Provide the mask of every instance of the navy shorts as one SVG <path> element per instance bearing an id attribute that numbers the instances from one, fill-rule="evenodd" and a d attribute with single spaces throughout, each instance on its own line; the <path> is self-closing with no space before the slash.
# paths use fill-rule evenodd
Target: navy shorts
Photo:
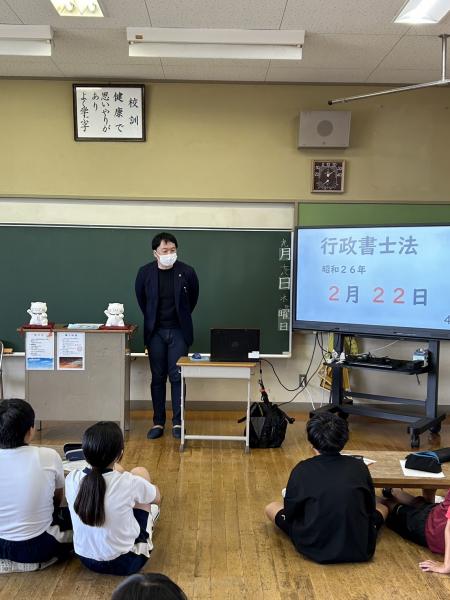
<path id="1" fill-rule="evenodd" d="M 11 541 L 0 538 L 0 558 L 20 563 L 42 563 L 47 562 L 55 557 L 61 560 L 67 559 L 73 549 L 73 543 L 62 543 L 55 537 L 48 532 L 44 532 L 36 537 L 31 539 L 20 541 Z M 57 526 L 60 532 L 68 531 L 72 529 L 69 509 L 66 507 L 62 507 L 55 510 L 53 517 L 52 526 Z"/>
<path id="2" fill-rule="evenodd" d="M 290 536 L 290 529 L 291 531 L 290 523 L 287 522 L 285 516 L 284 509 L 280 509 L 282 510 L 278 511 L 275 517 L 275 524 L 283 531 L 289 536 Z"/>
<path id="3" fill-rule="evenodd" d="M 428 517 L 431 511 L 437 504 L 428 502 L 423 497 L 418 497 L 412 505 L 405 505 L 397 504 L 390 513 L 386 521 L 386 525 L 404 538 L 422 546 L 427 547 L 427 543 L 425 535 L 425 525 Z"/>
<path id="4" fill-rule="evenodd" d="M 290 537 L 291 531 L 291 527 L 290 523 L 286 519 L 284 509 L 282 509 L 275 515 L 275 524 L 283 531 Z M 375 526 L 377 531 L 381 528 L 384 523 L 384 519 L 381 513 L 377 509 L 375 512 Z"/>
<path id="5" fill-rule="evenodd" d="M 89 569 L 98 573 L 113 575 L 124 576 L 130 575 L 136 573 L 146 564 L 148 557 L 144 555 L 135 553 L 131 551 L 110 561 L 99 561 L 92 559 L 79 556 L 81 562 Z M 134 543 L 147 542 L 149 535 L 147 530 L 147 526 L 149 515 L 147 511 L 135 508 L 133 511 L 135 519 L 139 522 L 140 532 Z"/>

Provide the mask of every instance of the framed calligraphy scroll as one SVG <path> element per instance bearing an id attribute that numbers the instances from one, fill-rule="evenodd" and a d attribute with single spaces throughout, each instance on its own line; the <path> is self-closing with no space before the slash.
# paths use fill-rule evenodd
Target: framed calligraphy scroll
<path id="1" fill-rule="evenodd" d="M 131 84 L 123 86 L 118 85 L 90 84 L 73 84 L 74 141 L 137 141 L 142 142 L 146 140 L 145 121 L 145 85 Z"/>

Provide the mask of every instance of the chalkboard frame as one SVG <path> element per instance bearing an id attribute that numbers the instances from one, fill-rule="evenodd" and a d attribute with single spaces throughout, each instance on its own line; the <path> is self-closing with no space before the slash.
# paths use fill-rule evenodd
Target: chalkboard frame
<path id="1" fill-rule="evenodd" d="M 289 266 L 289 272 L 290 282 L 292 282 L 292 258 L 293 230 L 287 227 L 269 228 L 231 228 L 189 227 L 169 227 L 167 229 L 177 235 L 177 233 L 184 232 L 188 235 L 192 232 L 205 232 L 206 235 L 218 232 L 222 234 L 222 247 L 228 248 L 229 244 L 227 239 L 223 237 L 229 233 L 248 234 L 253 234 L 257 233 L 266 234 L 264 238 L 257 238 L 264 246 L 267 239 L 267 234 L 278 234 L 282 234 L 283 238 L 287 240 L 290 245 L 291 251 L 291 258 Z M 22 223 L 1 223 L 0 228 L 15 228 L 31 230 L 36 229 L 45 229 L 66 230 L 108 230 L 117 230 L 122 231 L 139 230 L 145 232 L 149 243 L 152 233 L 158 233 L 165 228 L 150 226 L 132 226 L 102 225 L 68 224 L 50 224 L 42 223 L 38 224 Z M 287 358 L 291 357 L 292 347 L 292 323 L 291 319 L 292 295 L 292 285 L 290 285 L 288 294 L 289 304 L 289 309 L 288 328 L 282 331 L 284 343 L 270 343 L 271 347 L 275 345 L 276 349 L 265 349 L 261 356 L 277 358 Z M 278 259 L 272 254 L 273 258 L 272 270 L 278 269 Z M 142 257 L 142 264 L 152 259 L 150 252 Z M 206 354 L 208 349 L 203 347 L 199 349 L 193 347 L 191 351 L 196 351 L 200 350 Z M 277 292 L 272 288 L 272 301 L 274 301 Z M 264 295 L 260 295 L 257 299 L 261 298 L 260 306 L 264 304 Z M 17 323 L 17 327 L 26 321 L 26 313 L 22 321 Z M 259 278 L 265 284 L 265 271 L 263 271 L 263 276 Z M 67 318 L 65 314 L 63 318 L 55 318 L 59 322 L 63 321 Z M 138 356 L 143 354 L 143 352 L 133 352 L 133 355 Z M 138 338 L 142 337 L 142 329 L 138 333 Z M 247 236 L 239 236 L 242 242 Z M 15 278 L 16 274 L 12 275 L 10 271 L 11 280 Z M 187 260 L 187 262 L 196 266 L 191 260 Z M 205 335 L 205 327 L 203 327 L 203 338 Z M 88 317 L 86 320 L 96 321 Z M 22 311 L 19 317 L 19 321 L 22 317 Z M 74 319 L 79 323 L 81 319 Z M 18 320 L 16 315 L 14 321 Z M 181 261 L 184 256 L 180 256 Z M 252 258 L 255 259 L 255 253 Z M 224 325 L 228 327 L 233 325 Z M 195 241 L 194 246 L 198 243 Z M 10 242 L 14 243 L 10 238 Z M 27 296 L 26 302 L 29 300 Z M 260 250 L 263 248 L 260 245 Z M 281 333 L 277 334 L 281 336 Z"/>

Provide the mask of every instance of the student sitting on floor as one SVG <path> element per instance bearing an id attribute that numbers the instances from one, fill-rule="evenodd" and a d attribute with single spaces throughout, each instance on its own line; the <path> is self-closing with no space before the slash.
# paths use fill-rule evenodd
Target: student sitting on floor
<path id="1" fill-rule="evenodd" d="M 147 573 L 133 575 L 129 577 L 119 585 L 113 593 L 111 600 L 188 600 L 187 597 L 178 585 L 165 575 L 158 573 Z"/>
<path id="2" fill-rule="evenodd" d="M 94 571 L 107 574 L 126 575 L 138 572 L 147 561 L 153 548 L 152 539 L 153 524 L 159 514 L 160 493 L 157 487 L 151 483 L 148 471 L 142 467 L 136 467 L 130 472 L 124 471 L 119 462 L 123 455 L 124 443 L 122 432 L 117 424 L 112 422 L 100 422 L 86 429 L 83 437 L 82 446 L 89 468 L 82 471 L 76 470 L 69 474 L 66 480 L 66 495 L 73 521 L 75 551 L 84 565 Z"/>
<path id="3" fill-rule="evenodd" d="M 331 413 L 318 413 L 308 421 L 306 428 L 308 440 L 312 446 L 315 456 L 300 462 L 292 471 L 287 485 L 284 502 L 273 502 L 265 508 L 267 517 L 289 536 L 298 552 L 319 563 L 361 562 L 369 560 L 375 552 L 377 533 L 388 513 L 385 506 L 376 502 L 372 480 L 368 469 L 361 459 L 340 455 L 349 437 L 347 421 Z"/>
<path id="4" fill-rule="evenodd" d="M 59 558 L 67 558 L 72 548 L 72 535 L 70 517 L 67 507 L 60 508 L 64 490 L 64 472 L 61 458 L 54 449 L 29 445 L 35 434 L 34 424 L 35 416 L 33 409 L 26 401 L 19 399 L 0 400 L 0 572 L 36 570 Z"/>
<path id="5" fill-rule="evenodd" d="M 450 489 L 441 503 L 427 501 L 423 496 L 415 497 L 399 489 L 395 488 L 386 492 L 388 499 L 383 501 L 389 509 L 389 515 L 386 521 L 387 526 L 403 537 L 420 545 L 429 548 L 432 552 L 445 555 L 443 564 L 429 559 L 419 563 L 419 567 L 424 571 L 430 571 L 443 574 L 450 574 Z"/>

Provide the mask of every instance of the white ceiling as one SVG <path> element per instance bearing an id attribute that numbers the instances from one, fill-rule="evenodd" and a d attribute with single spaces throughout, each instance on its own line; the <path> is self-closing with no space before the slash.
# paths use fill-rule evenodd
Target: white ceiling
<path id="1" fill-rule="evenodd" d="M 198 80 L 275 82 L 414 83 L 440 79 L 441 42 L 437 35 L 450 32 L 450 14 L 438 25 L 412 27 L 393 23 L 393 19 L 403 6 L 406 0 L 100 0 L 106 18 L 99 19 L 59 17 L 49 0 L 0 0 L 0 24 L 50 24 L 54 29 L 54 46 L 51 58 L 0 57 L 0 77 L 20 77 L 123 80 Z M 129 58 L 125 30 L 127 26 L 206 28 L 271 29 L 304 29 L 306 34 L 302 61 L 251 61 Z"/>

